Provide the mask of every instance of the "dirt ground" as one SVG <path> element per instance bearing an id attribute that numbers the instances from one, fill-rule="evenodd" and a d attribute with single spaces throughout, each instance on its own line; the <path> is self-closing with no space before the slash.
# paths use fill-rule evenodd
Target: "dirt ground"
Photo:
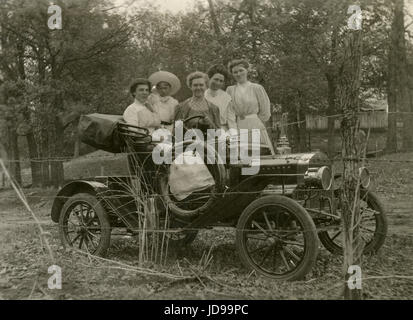
<path id="1" fill-rule="evenodd" d="M 62 267 L 62 290 L 48 290 L 47 281 L 50 276 L 47 271 L 51 263 L 46 252 L 42 248 L 38 230 L 33 219 L 12 190 L 0 190 L 0 299 L 340 299 L 342 295 L 341 275 L 342 271 L 342 258 L 331 254 L 322 247 L 315 267 L 304 281 L 288 282 L 278 282 L 250 273 L 243 268 L 235 251 L 233 230 L 224 228 L 202 231 L 192 245 L 183 252 L 171 250 L 170 255 L 163 265 L 146 264 L 144 269 L 137 269 L 137 250 L 136 239 L 119 236 L 114 237 L 108 258 L 119 263 L 91 259 L 73 252 L 66 252 L 60 244 L 57 226 L 50 219 L 50 209 L 55 190 L 26 189 L 25 193 L 33 210 L 39 218 L 53 249 L 57 265 Z M 413 299 L 413 164 L 406 161 L 413 161 L 413 153 L 387 156 L 373 160 L 367 165 L 374 178 L 374 188 L 384 203 L 389 219 L 389 232 L 386 242 L 377 255 L 365 257 L 363 263 L 363 294 L 365 299 Z M 205 263 L 207 252 L 213 258 L 209 264 Z M 186 279 L 173 279 L 165 274 L 178 276 Z"/>

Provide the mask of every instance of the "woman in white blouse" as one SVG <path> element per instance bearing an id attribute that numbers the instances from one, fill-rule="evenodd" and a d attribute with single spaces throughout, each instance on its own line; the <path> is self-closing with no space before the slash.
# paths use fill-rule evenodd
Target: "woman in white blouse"
<path id="1" fill-rule="evenodd" d="M 237 127 L 235 115 L 232 108 L 230 108 L 231 100 L 231 96 L 222 89 L 227 81 L 228 81 L 229 75 L 226 69 L 223 65 L 214 65 L 208 69 L 207 73 L 209 78 L 209 88 L 206 90 L 204 95 L 207 100 L 212 103 L 219 107 L 220 115 L 221 128 L 227 131 L 231 128 L 236 129 Z"/>
<path id="2" fill-rule="evenodd" d="M 231 86 L 229 86 L 226 91 L 232 98 L 231 108 L 235 114 L 238 129 L 260 129 L 261 144 L 267 144 L 273 154 L 275 153 L 274 148 L 264 124 L 271 117 L 270 108 L 270 101 L 264 88 L 259 84 L 248 81 L 248 75 L 249 63 L 243 59 L 237 59 L 231 61 L 228 66 L 229 70 L 238 84 Z"/>
<path id="3" fill-rule="evenodd" d="M 156 87 L 156 91 L 149 95 L 148 100 L 154 108 L 155 111 L 159 114 L 161 121 L 162 126 L 170 130 L 172 129 L 172 124 L 174 120 L 175 111 L 178 104 L 178 101 L 172 97 L 180 88 L 181 84 L 178 78 L 173 74 L 169 72 L 165 71 L 159 71 L 154 73 L 149 77 L 149 81 Z"/>
<path id="4" fill-rule="evenodd" d="M 130 87 L 130 93 L 134 98 L 134 102 L 126 108 L 123 114 L 123 117 L 126 122 L 137 126 L 146 128 L 152 133 L 153 131 L 161 126 L 161 120 L 159 114 L 155 111 L 151 105 L 147 100 L 150 92 L 151 84 L 147 79 L 139 78 L 134 81 Z"/>

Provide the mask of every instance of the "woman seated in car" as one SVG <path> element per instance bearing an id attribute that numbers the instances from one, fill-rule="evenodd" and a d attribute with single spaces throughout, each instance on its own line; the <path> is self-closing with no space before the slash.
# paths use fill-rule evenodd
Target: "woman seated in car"
<path id="1" fill-rule="evenodd" d="M 193 116 L 200 116 L 200 118 L 194 119 L 185 124 L 187 128 L 208 128 L 217 129 L 221 128 L 219 108 L 207 100 L 204 95 L 208 82 L 208 76 L 204 73 L 196 71 L 188 75 L 187 80 L 187 86 L 192 90 L 192 96 L 183 102 L 177 107 L 175 115 L 175 120 L 183 120 Z"/>
<path id="2" fill-rule="evenodd" d="M 150 76 L 149 80 L 155 88 L 151 94 L 149 95 L 148 100 L 152 105 L 154 110 L 159 114 L 161 121 L 162 127 L 172 130 L 176 106 L 180 103 L 171 96 L 177 93 L 181 86 L 179 79 L 173 74 L 169 72 L 165 71 L 157 71 Z"/>
<path id="3" fill-rule="evenodd" d="M 148 97 L 150 93 L 151 85 L 148 79 L 143 78 L 139 78 L 134 81 L 130 87 L 130 93 L 134 98 L 134 102 L 126 108 L 123 114 L 123 118 L 127 123 L 135 125 L 139 127 L 147 128 L 151 134 L 155 130 L 161 126 L 161 120 L 159 114 L 156 112 L 148 101 Z"/>

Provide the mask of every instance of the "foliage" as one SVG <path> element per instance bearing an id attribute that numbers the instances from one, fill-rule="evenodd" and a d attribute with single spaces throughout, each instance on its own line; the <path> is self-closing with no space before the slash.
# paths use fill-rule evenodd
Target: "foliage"
<path id="1" fill-rule="evenodd" d="M 48 1 L 4 0 L 0 6 L 1 25 L 0 82 L 24 82 L 20 95 L 23 116 L 18 116 L 19 110 L 13 111 L 27 132 L 34 131 L 38 157 L 70 156 L 76 139 L 75 126 L 68 126 L 60 121 L 72 115 L 93 112 L 120 114 L 130 101 L 127 85 L 137 76 L 147 76 L 159 69 L 168 70 L 178 75 L 183 85 L 176 97 L 182 101 L 191 93 L 185 84 L 185 75 L 195 70 L 205 71 L 211 64 L 224 63 L 235 57 L 246 57 L 252 64 L 250 79 L 264 85 L 273 104 L 282 106 L 283 112 L 289 112 L 293 121 L 303 119 L 306 113 L 337 114 L 337 78 L 343 62 L 343 35 L 347 27 L 349 1 L 335 0 L 210 0 L 184 13 L 163 12 L 149 3 L 128 7 L 127 12 L 114 9 L 111 1 L 60 0 L 55 3 L 63 8 L 63 29 L 51 30 L 46 27 Z M 359 3 L 363 11 L 363 48 L 361 90 L 359 99 L 363 100 L 386 93 L 387 84 L 388 40 L 392 16 L 392 4 L 384 0 L 364 0 Z M 52 144 L 65 139 L 69 141 L 61 148 Z M 55 134 L 57 128 L 64 129 L 64 135 Z"/>

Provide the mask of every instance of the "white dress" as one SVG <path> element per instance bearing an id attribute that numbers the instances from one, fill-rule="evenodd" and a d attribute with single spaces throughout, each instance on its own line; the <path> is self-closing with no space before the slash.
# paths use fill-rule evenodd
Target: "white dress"
<path id="1" fill-rule="evenodd" d="M 231 103 L 231 96 L 224 91 L 220 89 L 216 90 L 207 89 L 204 95 L 207 100 L 218 107 L 220 112 L 220 117 L 221 127 L 225 130 L 232 128 L 236 129 L 237 127 L 236 121 L 236 117 L 233 111 L 233 108 L 230 107 Z"/>
<path id="2" fill-rule="evenodd" d="M 162 97 L 157 94 L 152 93 L 148 98 L 149 103 L 153 106 L 154 110 L 154 111 L 158 113 L 162 122 L 171 123 L 174 121 L 174 118 L 176 106 L 180 103 L 177 100 L 170 96 Z"/>
<path id="3" fill-rule="evenodd" d="M 247 81 L 246 83 L 227 87 L 227 92 L 232 98 L 231 108 L 233 108 L 233 112 L 236 116 L 238 129 L 260 129 L 261 135 L 261 143 L 267 144 L 273 154 L 275 154 L 274 148 L 265 126 L 264 122 L 268 121 L 271 115 L 269 98 L 265 90 L 261 85 Z"/>
<path id="4" fill-rule="evenodd" d="M 157 112 L 153 112 L 147 107 L 139 101 L 135 100 L 132 104 L 127 107 L 123 114 L 123 119 L 124 117 L 125 122 L 141 127 L 147 128 L 150 132 L 152 134 L 154 130 L 161 126 L 161 120 Z"/>

